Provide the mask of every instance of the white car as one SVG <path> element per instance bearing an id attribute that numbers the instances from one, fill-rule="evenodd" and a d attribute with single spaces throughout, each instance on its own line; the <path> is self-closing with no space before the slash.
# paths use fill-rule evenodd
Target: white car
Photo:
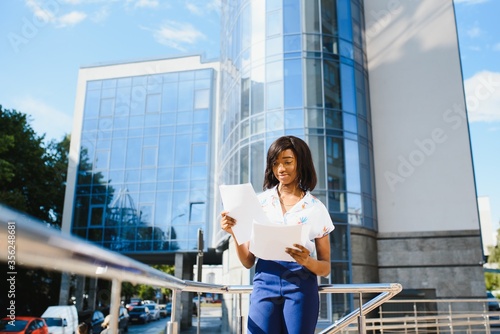
<path id="1" fill-rule="evenodd" d="M 201 296 L 200 301 L 200 303 L 204 303 L 206 302 L 206 298 L 205 296 Z M 198 296 L 195 296 L 193 299 L 193 303 L 196 304 L 198 303 Z"/>
<path id="2" fill-rule="evenodd" d="M 158 320 L 161 318 L 160 309 L 158 305 L 154 303 L 149 303 L 144 305 L 146 307 L 150 310 L 151 321 L 152 320 Z"/>
<path id="3" fill-rule="evenodd" d="M 59 305 L 57 306 L 49 306 L 42 315 L 42 318 L 47 318 L 47 323 L 49 327 L 49 333 L 57 334 L 72 333 L 76 333 L 78 328 L 79 320 L 77 310 L 75 305 Z"/>

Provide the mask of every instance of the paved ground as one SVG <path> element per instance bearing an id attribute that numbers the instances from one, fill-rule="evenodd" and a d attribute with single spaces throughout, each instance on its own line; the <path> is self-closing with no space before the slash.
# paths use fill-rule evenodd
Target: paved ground
<path id="1" fill-rule="evenodd" d="M 197 333 L 204 334 L 221 333 L 221 323 L 222 311 L 220 305 L 214 307 L 207 305 L 208 306 L 201 305 L 201 316 L 199 319 L 200 328 L 198 332 L 198 318 L 193 316 L 192 323 L 192 327 L 188 329 L 181 330 L 179 334 L 193 334 Z"/>

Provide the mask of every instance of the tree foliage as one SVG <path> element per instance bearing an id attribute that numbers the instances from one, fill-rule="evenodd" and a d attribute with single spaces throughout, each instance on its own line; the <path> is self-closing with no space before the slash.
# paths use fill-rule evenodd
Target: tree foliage
<path id="1" fill-rule="evenodd" d="M 4 109 L 0 106 L 0 203 L 39 219 L 51 226 L 60 227 L 62 222 L 62 216 L 70 139 L 69 135 L 60 142 L 52 141 L 46 145 L 44 141 L 44 135 L 38 136 L 30 125 L 30 120 L 27 115 L 17 111 Z M 17 267 L 16 286 L 25 288 L 16 290 L 16 310 L 19 314 L 34 315 L 40 315 L 47 307 L 58 303 L 59 290 L 61 277 L 59 272 L 55 272 L 22 267 Z M 4 299 L 0 299 L 3 308 Z"/>
<path id="2" fill-rule="evenodd" d="M 27 115 L 17 111 L 4 109 L 0 106 L 0 203 L 28 214 L 52 225 L 61 226 L 62 204 L 64 200 L 64 192 L 70 140 L 68 136 L 60 143 L 53 141 L 48 144 L 44 144 L 44 135 L 38 136 L 29 124 L 30 120 Z"/>
<path id="3" fill-rule="evenodd" d="M 155 299 L 156 293 L 156 289 L 148 285 L 139 284 L 137 285 L 133 285 L 127 281 L 122 284 L 122 296 L 124 296 L 126 301 L 129 301 L 131 297 L 138 296 L 146 300 L 151 300 Z M 164 272 L 170 275 L 174 275 L 175 269 L 174 265 L 153 265 L 152 267 L 156 269 Z M 161 288 L 162 300 L 165 298 L 169 299 L 171 294 L 171 289 Z"/>
<path id="4" fill-rule="evenodd" d="M 489 249 L 488 263 L 491 267 L 500 269 L 500 251 L 499 247 L 500 241 L 500 228 L 497 232 L 497 241 L 495 246 L 491 246 Z M 485 272 L 485 279 L 486 289 L 489 291 L 496 290 L 500 290 L 500 274 L 491 272 Z"/>

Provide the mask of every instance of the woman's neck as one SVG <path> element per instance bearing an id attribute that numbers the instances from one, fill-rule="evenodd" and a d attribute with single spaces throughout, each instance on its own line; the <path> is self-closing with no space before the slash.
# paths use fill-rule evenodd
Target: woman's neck
<path id="1" fill-rule="evenodd" d="M 279 184 L 278 187 L 278 192 L 280 195 L 289 196 L 293 196 L 302 197 L 303 193 L 303 192 L 299 187 L 297 182 L 293 182 L 295 183 L 285 184 Z"/>

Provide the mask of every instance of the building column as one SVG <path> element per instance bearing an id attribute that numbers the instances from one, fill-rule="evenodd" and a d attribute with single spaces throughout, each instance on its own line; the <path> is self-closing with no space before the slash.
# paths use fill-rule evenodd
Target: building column
<path id="1" fill-rule="evenodd" d="M 83 296 L 85 289 L 85 277 L 83 276 L 77 275 L 75 281 L 75 305 L 78 311 L 82 311 L 83 309 Z"/>
<path id="2" fill-rule="evenodd" d="M 70 288 L 71 284 L 71 274 L 70 274 L 66 272 L 62 272 L 61 277 L 60 291 L 59 298 L 59 305 L 68 305 Z"/>
<path id="3" fill-rule="evenodd" d="M 87 290 L 88 296 L 87 302 L 88 304 L 88 308 L 93 311 L 96 307 L 97 293 L 96 294 L 97 286 L 97 279 L 93 277 L 89 277 L 89 285 Z"/>
<path id="4" fill-rule="evenodd" d="M 181 330 L 186 329 L 192 327 L 192 293 L 183 292 L 178 295 L 176 302 L 177 312 L 176 311 L 177 316 L 175 321 L 179 323 Z M 186 280 L 193 280 L 193 267 L 194 263 L 192 258 L 188 254 L 182 253 L 175 253 L 175 271 L 174 273 L 175 277 Z"/>

